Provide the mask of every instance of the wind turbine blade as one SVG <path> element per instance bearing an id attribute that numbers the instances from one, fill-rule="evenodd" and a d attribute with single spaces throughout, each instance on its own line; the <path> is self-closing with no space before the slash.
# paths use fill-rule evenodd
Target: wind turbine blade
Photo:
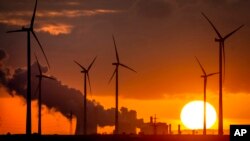
<path id="1" fill-rule="evenodd" d="M 26 30 L 21 29 L 19 30 L 15 30 L 7 31 L 6 33 L 21 32 L 25 32 Z"/>
<path id="2" fill-rule="evenodd" d="M 46 55 L 41 44 L 36 35 L 34 31 L 33 30 L 31 31 L 34 37 L 39 45 L 40 48 L 45 58 L 46 62 L 48 66 L 49 69 L 50 67 L 50 66 Z"/>
<path id="3" fill-rule="evenodd" d="M 206 15 L 202 12 L 201 14 L 203 15 L 213 28 L 220 39 L 222 39 L 222 36 L 221 35 L 214 25 Z"/>
<path id="4" fill-rule="evenodd" d="M 33 28 L 35 17 L 37 5 L 37 0 L 36 0 L 35 5 L 35 6 L 32 17 L 30 25 L 30 28 L 33 29 Z"/>
<path id="5" fill-rule="evenodd" d="M 114 76 L 117 70 L 117 66 L 113 73 L 109 81 L 109 83 L 110 83 Z"/>
<path id="6" fill-rule="evenodd" d="M 87 70 L 89 71 L 94 63 L 97 57 L 95 57 L 91 64 L 89 66 Z"/>
<path id="7" fill-rule="evenodd" d="M 208 77 L 216 74 L 220 74 L 218 72 L 216 73 L 211 73 L 206 76 Z"/>
<path id="8" fill-rule="evenodd" d="M 90 91 L 91 94 L 92 92 L 91 86 L 90 79 L 88 72 L 87 73 L 87 77 L 89 85 Z"/>
<path id="9" fill-rule="evenodd" d="M 38 84 L 34 94 L 35 95 L 38 93 L 39 87 L 40 84 Z M 39 79 L 40 79 L 40 78 L 39 77 Z"/>
<path id="10" fill-rule="evenodd" d="M 42 72 L 40 64 L 36 55 L 35 53 L 35 57 L 37 62 L 39 73 L 39 75 L 42 75 Z"/>
<path id="11" fill-rule="evenodd" d="M 120 62 L 118 53 L 116 43 L 114 36 L 113 34 L 112 36 L 115 48 L 116 56 L 117 62 L 119 63 Z"/>
<path id="12" fill-rule="evenodd" d="M 136 73 L 137 73 L 135 70 L 123 64 L 118 64 L 120 65 Z"/>
<path id="13" fill-rule="evenodd" d="M 48 76 L 44 75 L 40 75 L 44 78 L 50 79 L 53 80 L 57 80 L 55 78 Z"/>
<path id="14" fill-rule="evenodd" d="M 81 68 L 82 68 L 82 70 L 86 71 L 86 70 L 81 64 L 74 60 L 75 63 Z"/>
<path id="15" fill-rule="evenodd" d="M 204 75 L 206 75 L 206 74 L 205 70 L 196 56 L 195 57 L 199 65 L 202 70 Z"/>
<path id="16" fill-rule="evenodd" d="M 225 40 L 226 39 L 236 32 L 244 26 L 245 25 L 242 25 L 240 26 L 236 29 L 230 33 L 225 36 L 224 39 Z"/>

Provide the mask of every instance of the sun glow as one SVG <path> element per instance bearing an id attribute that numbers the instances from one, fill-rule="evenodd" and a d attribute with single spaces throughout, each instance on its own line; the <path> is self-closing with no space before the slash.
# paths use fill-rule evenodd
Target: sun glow
<path id="1" fill-rule="evenodd" d="M 203 112 L 204 102 L 202 101 L 192 101 L 188 103 L 182 108 L 181 115 L 181 120 L 186 127 L 190 129 L 203 129 L 203 125 L 204 117 Z M 207 128 L 211 128 L 214 124 L 216 121 L 216 113 L 215 109 L 212 105 L 207 102 L 206 103 L 206 126 Z"/>

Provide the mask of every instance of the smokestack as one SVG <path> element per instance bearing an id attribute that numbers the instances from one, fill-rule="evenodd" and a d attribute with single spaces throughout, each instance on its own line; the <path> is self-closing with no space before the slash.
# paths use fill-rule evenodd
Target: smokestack
<path id="1" fill-rule="evenodd" d="M 153 118 L 154 117 L 150 116 L 150 124 L 153 124 Z"/>
<path id="2" fill-rule="evenodd" d="M 154 131 L 154 135 L 158 134 L 157 133 L 157 123 L 156 118 L 157 120 L 156 116 L 156 114 L 153 120 L 154 120 L 153 123 L 154 121 L 153 127 Z"/>
<path id="3" fill-rule="evenodd" d="M 172 134 L 171 124 L 169 124 L 169 134 Z"/>
<path id="4" fill-rule="evenodd" d="M 167 133 L 165 134 L 169 134 L 169 130 L 168 132 L 169 128 L 169 126 L 170 125 L 166 124 L 166 131 Z"/>
<path id="5" fill-rule="evenodd" d="M 181 127 L 179 123 L 178 125 L 178 133 L 180 136 L 181 132 Z"/>

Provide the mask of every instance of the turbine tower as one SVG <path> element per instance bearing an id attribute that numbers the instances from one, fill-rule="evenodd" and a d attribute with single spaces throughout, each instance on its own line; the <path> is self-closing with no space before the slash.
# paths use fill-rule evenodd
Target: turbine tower
<path id="1" fill-rule="evenodd" d="M 219 135 L 223 135 L 223 86 L 222 82 L 223 76 L 222 72 L 223 68 L 222 68 L 224 65 L 224 77 L 225 75 L 225 51 L 224 44 L 225 40 L 235 33 L 236 32 L 245 25 L 242 25 L 237 28 L 225 36 L 223 37 L 210 20 L 204 13 L 201 13 L 209 23 L 212 27 L 216 33 L 218 37 L 216 39 L 215 37 L 215 42 L 219 42 L 219 111 L 218 128 L 218 133 Z"/>
<path id="2" fill-rule="evenodd" d="M 89 85 L 90 89 L 90 93 L 91 91 L 91 86 L 90 82 L 89 71 L 94 63 L 96 59 L 96 56 L 94 59 L 88 67 L 87 69 L 81 65 L 81 64 L 76 61 L 73 61 L 82 69 L 81 72 L 82 73 L 84 74 L 84 123 L 83 127 L 84 131 L 83 130 L 85 136 L 87 133 L 87 78 L 88 80 Z"/>
<path id="3" fill-rule="evenodd" d="M 35 76 L 38 78 L 39 81 L 38 84 L 39 95 L 38 96 L 38 135 L 41 135 L 42 133 L 42 129 L 41 125 L 42 127 L 41 123 L 42 121 L 41 116 L 42 100 L 42 82 L 43 78 L 54 80 L 57 80 L 54 78 L 50 77 L 43 74 L 41 68 L 40 64 L 37 58 L 37 56 L 35 56 L 37 62 L 39 73 L 39 74 Z"/>
<path id="4" fill-rule="evenodd" d="M 203 78 L 204 78 L 204 107 L 202 108 L 204 108 L 203 112 L 204 116 L 203 114 L 204 118 L 203 123 L 203 135 L 206 135 L 206 91 L 207 79 L 208 77 L 219 73 L 213 73 L 207 74 L 205 71 L 205 70 L 201 64 L 197 57 L 195 57 L 203 73 L 204 74 L 200 76 Z"/>
<path id="5" fill-rule="evenodd" d="M 134 72 L 136 72 L 136 71 L 129 67 L 125 65 L 120 62 L 118 53 L 115 40 L 114 36 L 112 35 L 114 46 L 115 47 L 116 59 L 117 62 L 112 63 L 113 66 L 114 64 L 115 68 L 115 69 L 109 81 L 109 83 L 110 83 L 114 76 L 115 74 L 116 76 L 116 95 L 114 96 L 116 96 L 115 100 L 116 98 L 116 102 L 115 105 L 116 103 L 115 114 L 115 129 L 114 133 L 117 134 L 119 134 L 119 122 L 118 115 L 119 113 L 118 108 L 119 110 L 118 101 L 118 76 L 119 76 L 118 74 L 119 66 L 126 68 Z"/>
<path id="6" fill-rule="evenodd" d="M 32 121 L 31 118 L 31 56 L 30 39 L 30 34 L 32 34 L 39 45 L 40 49 L 41 49 L 49 68 L 49 65 L 48 60 L 45 54 L 41 44 L 38 39 L 35 33 L 33 28 L 34 24 L 35 17 L 37 5 L 37 0 L 36 0 L 34 9 L 31 21 L 29 27 L 22 27 L 21 29 L 17 30 L 8 31 L 7 33 L 20 32 L 26 32 L 27 34 L 27 94 L 26 98 L 27 104 L 26 127 L 26 135 L 31 135 L 31 126 L 32 128 L 31 121 Z"/>

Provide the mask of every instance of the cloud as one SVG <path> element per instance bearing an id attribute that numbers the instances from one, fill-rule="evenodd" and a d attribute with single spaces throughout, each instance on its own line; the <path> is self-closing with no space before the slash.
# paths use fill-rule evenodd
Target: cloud
<path id="1" fill-rule="evenodd" d="M 84 17 L 100 15 L 105 14 L 109 14 L 123 12 L 119 10 L 107 9 L 82 9 L 84 10 L 80 9 L 73 9 L 69 10 L 63 9 L 61 10 L 41 10 L 36 12 L 36 17 L 51 18 L 62 17 L 67 18 Z M 33 13 L 33 11 L 13 11 L 9 12 L 7 11 L 5 12 L 1 12 L 0 15 L 1 18 L 7 18 L 7 19 L 11 17 L 23 17 L 23 18 L 27 17 L 31 17 Z"/>
<path id="2" fill-rule="evenodd" d="M 73 1 L 71 2 L 65 2 L 69 5 L 74 6 L 80 5 L 80 2 Z"/>
<path id="3" fill-rule="evenodd" d="M 113 14 L 123 12 L 121 11 L 109 9 L 93 9 L 91 10 L 58 10 L 44 11 L 46 10 L 41 11 L 37 11 L 36 16 L 36 18 L 44 18 L 42 19 L 50 18 L 56 20 L 53 18 L 70 18 L 85 17 L 89 17 L 108 14 Z M 15 11 L 11 12 L 1 12 L 0 15 L 0 23 L 8 25 L 18 25 L 20 26 L 27 25 L 30 23 L 30 19 L 28 19 L 32 17 L 32 12 L 30 11 Z M 36 24 L 40 24 L 40 20 L 36 21 Z M 52 23 L 46 22 L 47 24 L 51 24 Z M 43 19 L 42 22 L 44 22 Z"/>
<path id="4" fill-rule="evenodd" d="M 106 14 L 111 14 L 121 12 L 121 11 L 109 9 L 93 9 L 91 10 L 69 10 L 53 11 L 44 11 L 37 14 L 38 17 L 52 18 L 59 17 L 71 18 L 80 17 L 86 17 L 99 15 Z"/>
<path id="5" fill-rule="evenodd" d="M 70 34 L 73 28 L 73 26 L 65 24 L 46 24 L 42 25 L 43 26 L 37 28 L 36 31 L 39 32 L 46 32 L 52 35 L 68 34 Z"/>
<path id="6" fill-rule="evenodd" d="M 3 24 L 13 26 L 23 26 L 29 24 L 30 21 L 27 18 L 27 16 L 31 16 L 33 14 L 30 12 L 25 11 L 19 12 L 13 12 L 3 11 L 5 12 L 0 12 L 0 23 Z"/>
<path id="7" fill-rule="evenodd" d="M 0 23 L 8 25 L 18 26 L 21 25 L 26 25 L 29 23 L 25 20 L 21 19 L 7 19 L 9 20 L 5 19 L 0 19 Z"/>

